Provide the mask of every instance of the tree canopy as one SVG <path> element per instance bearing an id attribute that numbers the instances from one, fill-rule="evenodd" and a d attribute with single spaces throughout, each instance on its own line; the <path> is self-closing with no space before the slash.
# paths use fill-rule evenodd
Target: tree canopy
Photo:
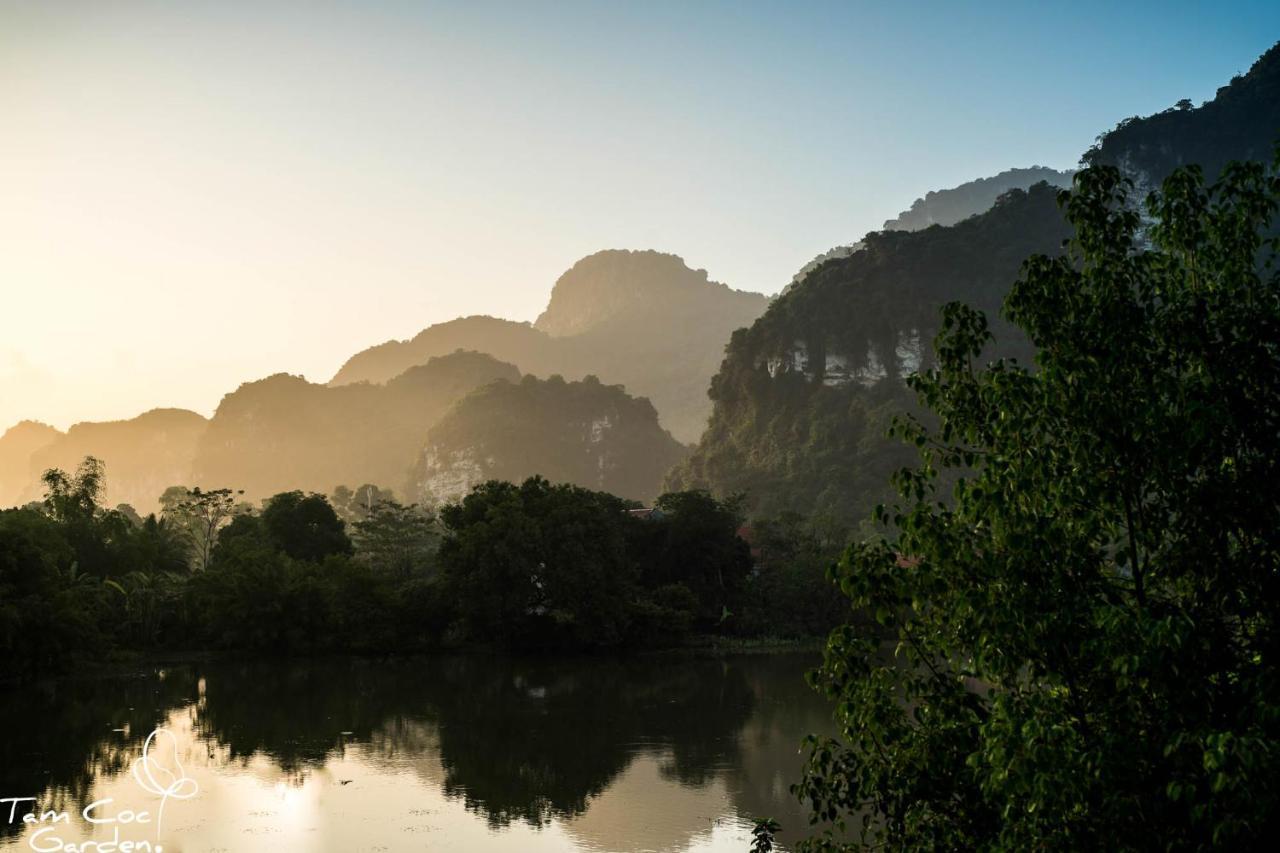
<path id="1" fill-rule="evenodd" d="M 1070 257 L 1029 259 L 1004 308 L 1037 347 L 1035 370 L 1007 360 L 979 366 L 990 336 L 982 313 L 956 304 L 947 308 L 935 368 L 910 381 L 938 424 L 902 421 L 899 432 L 921 449 L 922 465 L 897 476 L 902 502 L 879 513 L 887 534 L 850 547 L 837 570 L 843 590 L 882 625 L 880 636 L 845 627 L 832 635 L 816 682 L 837 700 L 844 742 L 817 742 L 800 793 L 829 832 L 843 818 L 859 822 L 865 839 L 895 849 L 1113 849 L 1252 848 L 1275 834 L 1280 795 L 1280 470 L 1280 280 L 1274 267 L 1276 242 L 1265 237 L 1280 202 L 1280 175 L 1261 166 L 1234 164 L 1209 188 L 1196 168 L 1177 170 L 1147 202 L 1149 229 L 1128 201 L 1129 182 L 1107 166 L 1085 170 L 1062 200 L 1075 233 Z M 810 850 L 841 846 L 838 830 L 811 840 Z M 949 503 L 939 486 L 948 470 L 961 476 Z"/>

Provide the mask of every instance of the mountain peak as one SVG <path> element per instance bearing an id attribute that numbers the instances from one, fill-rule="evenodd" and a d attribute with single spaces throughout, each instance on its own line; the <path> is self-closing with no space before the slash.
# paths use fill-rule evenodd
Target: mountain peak
<path id="1" fill-rule="evenodd" d="M 677 255 L 650 250 L 611 249 L 594 253 L 579 260 L 556 281 L 547 308 L 534 322 L 534 327 L 554 337 L 564 337 L 597 331 L 619 320 L 632 321 L 636 311 L 647 312 L 657 298 L 666 302 L 668 309 L 686 304 L 692 307 L 708 297 L 722 299 L 726 297 L 747 303 L 758 303 L 761 311 L 768 300 L 764 295 L 736 291 L 721 283 L 710 280 L 706 269 L 690 269 L 683 259 Z"/>

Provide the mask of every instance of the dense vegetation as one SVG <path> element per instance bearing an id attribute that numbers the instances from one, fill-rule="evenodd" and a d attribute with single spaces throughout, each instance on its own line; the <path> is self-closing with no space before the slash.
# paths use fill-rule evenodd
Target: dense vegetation
<path id="1" fill-rule="evenodd" d="M 696 491 L 663 495 L 652 512 L 633 512 L 637 505 L 605 493 L 531 477 L 521 485 L 487 481 L 437 517 L 415 506 L 400 505 L 374 486 L 338 491 L 339 509 L 322 495 L 293 491 L 275 495 L 256 510 L 232 490 L 169 489 L 161 513 L 142 518 L 128 507 L 103 509 L 104 468 L 90 457 L 72 475 L 54 468 L 44 475 L 44 501 L 0 514 L 0 677 L 39 675 L 125 651 L 228 650 L 259 653 L 398 652 L 475 645 L 531 650 L 632 649 L 679 644 L 694 634 L 818 636 L 844 618 L 824 572 L 839 548 L 794 519 L 760 529 L 769 554 L 754 559 L 737 505 Z"/>
<path id="2" fill-rule="evenodd" d="M 637 500 L 652 501 L 661 491 L 663 473 L 682 458 L 687 450 L 659 425 L 658 414 L 648 399 L 630 397 L 622 387 L 602 385 L 593 375 L 572 383 L 557 375 L 543 381 L 528 374 L 519 382 L 494 382 L 465 397 L 420 439 L 421 453 L 410 475 L 406 493 L 419 502 L 436 504 L 462 497 L 472 487 L 491 479 L 518 481 L 535 474 Z"/>
<path id="3" fill-rule="evenodd" d="M 1070 258 L 1038 256 L 1028 261 L 1004 308 L 1037 347 L 1036 371 L 1004 359 L 978 368 L 990 336 L 983 313 L 962 305 L 948 307 L 936 367 L 910 381 L 938 425 L 903 420 L 900 432 L 923 451 L 922 466 L 899 474 L 900 505 L 882 514 L 887 536 L 850 547 L 837 572 L 844 591 L 890 633 L 891 645 L 848 627 L 833 633 L 817 681 L 836 700 L 845 741 L 817 743 L 801 792 L 824 823 L 854 819 L 870 841 L 895 849 L 1255 849 L 1275 836 L 1280 805 L 1280 492 L 1280 282 L 1274 238 L 1263 239 L 1280 207 L 1280 171 L 1234 164 L 1207 190 L 1197 169 L 1178 170 L 1147 203 L 1148 230 L 1128 199 L 1129 183 L 1107 166 L 1083 171 L 1063 202 L 1076 233 Z M 938 483 L 948 469 L 963 474 L 949 506 Z M 840 847 L 835 837 L 818 837 L 811 849 Z"/>
<path id="4" fill-rule="evenodd" d="M 735 333 L 710 393 L 716 405 L 710 426 L 691 457 L 668 476 L 668 488 L 707 488 L 716 493 L 746 492 L 753 510 L 766 516 L 788 511 L 855 522 L 886 496 L 888 474 L 913 460 L 910 452 L 883 437 L 892 417 L 912 406 L 903 375 L 929 362 L 941 305 L 959 295 L 982 308 L 995 309 L 1023 259 L 1033 253 L 1055 251 L 1069 233 L 1055 202 L 1055 190 L 1043 183 L 1026 192 L 1015 190 L 1003 196 L 991 210 L 948 228 L 936 226 L 917 232 L 886 232 L 869 235 L 861 252 L 826 262 L 777 300 L 752 328 Z M 1001 353 L 1028 353 L 1025 338 L 1006 325 L 997 336 Z"/>

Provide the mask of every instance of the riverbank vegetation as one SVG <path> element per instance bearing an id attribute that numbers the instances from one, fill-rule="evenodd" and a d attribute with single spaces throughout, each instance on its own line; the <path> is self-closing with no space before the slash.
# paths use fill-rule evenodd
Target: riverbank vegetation
<path id="1" fill-rule="evenodd" d="M 45 500 L 0 514 L 0 675 L 11 677 L 54 672 L 128 651 L 229 651 L 272 654 L 408 652 L 474 646 L 527 651 L 634 650 L 713 642 L 710 637 L 792 639 L 821 636 L 846 618 L 848 607 L 825 576 L 842 543 L 838 535 L 796 516 L 745 525 L 738 503 L 695 491 L 666 494 L 648 509 L 603 493 L 533 477 L 520 484 L 492 481 L 437 513 L 395 502 L 387 491 L 369 484 L 324 495 L 285 491 L 254 507 L 230 489 L 168 489 L 160 513 L 141 517 L 128 506 L 101 507 L 106 471 L 90 457 L 72 474 L 54 468 L 44 475 Z"/>

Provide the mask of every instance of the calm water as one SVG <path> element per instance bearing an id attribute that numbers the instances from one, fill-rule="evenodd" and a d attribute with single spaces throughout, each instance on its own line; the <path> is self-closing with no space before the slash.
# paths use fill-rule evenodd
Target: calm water
<path id="1" fill-rule="evenodd" d="M 479 657 L 198 664 L 0 692 L 0 797 L 37 797 L 37 804 L 18 803 L 12 824 L 7 803 L 0 806 L 0 850 L 53 850 L 63 843 L 121 841 L 169 851 L 464 851 L 747 850 L 751 817 L 771 814 L 788 828 L 803 829 L 806 819 L 787 791 L 801 769 L 800 740 L 811 731 L 830 731 L 828 705 L 805 686 L 801 674 L 818 662 L 813 654 L 780 654 L 706 658 L 516 661 Z M 67 812 L 66 821 L 22 825 L 24 812 Z M 148 735 L 160 726 L 165 732 L 155 738 L 137 779 L 132 771 Z M 89 816 L 118 823 L 91 824 L 81 815 L 85 805 L 109 798 Z M 143 788 L 171 789 L 158 826 L 160 796 Z M 145 810 L 150 823 L 124 821 Z"/>

